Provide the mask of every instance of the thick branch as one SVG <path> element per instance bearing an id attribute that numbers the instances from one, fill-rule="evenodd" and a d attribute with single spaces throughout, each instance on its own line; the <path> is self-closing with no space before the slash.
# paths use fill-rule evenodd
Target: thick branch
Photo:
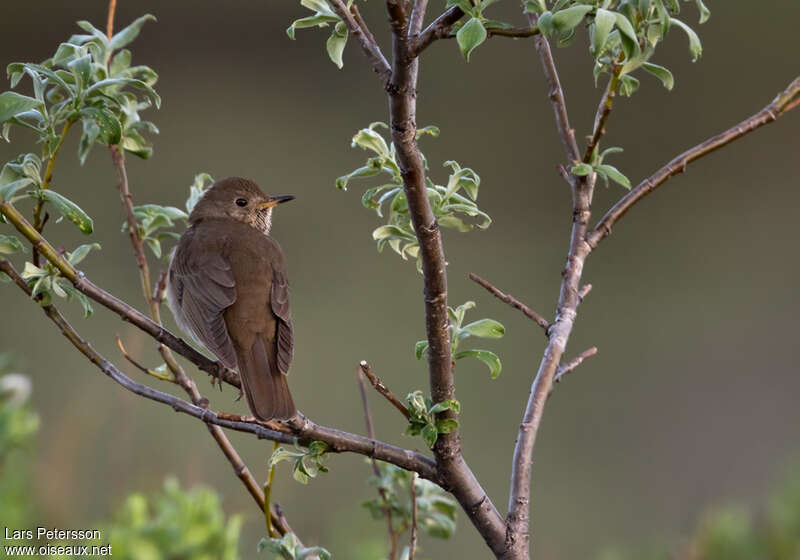
<path id="1" fill-rule="evenodd" d="M 424 282 L 424 293 L 430 388 L 433 403 L 456 398 L 452 367 L 447 304 L 447 286 L 446 263 L 439 226 L 432 211 L 426 189 L 424 164 L 416 142 L 416 92 L 419 60 L 412 55 L 408 37 L 401 33 L 393 33 L 393 55 L 392 78 L 389 90 L 391 132 L 404 183 L 404 189 L 414 230 L 419 243 Z M 442 486 L 454 495 L 491 549 L 497 554 L 503 549 L 505 527 L 501 517 L 463 458 L 458 430 L 440 435 L 433 449 Z M 455 418 L 456 414 L 451 409 L 439 414 L 439 418 Z"/>
<path id="2" fill-rule="evenodd" d="M 540 326 L 546 334 L 551 324 L 542 316 L 509 294 L 506 294 L 484 279 L 473 273 L 469 273 L 469 278 L 476 283 L 481 286 L 494 296 L 510 306 L 521 311 L 526 316 Z"/>
<path id="3" fill-rule="evenodd" d="M 378 76 L 384 88 L 388 85 L 391 77 L 391 68 L 374 38 L 364 23 L 353 3 L 352 12 L 347 8 L 342 0 L 330 0 L 331 7 L 344 22 L 350 32 L 354 35 L 375 72 Z"/>
<path id="4" fill-rule="evenodd" d="M 718 149 L 775 120 L 798 105 L 800 101 L 800 77 L 798 77 L 768 105 L 762 110 L 722 133 L 699 144 L 676 157 L 633 189 L 611 208 L 587 236 L 587 241 L 593 249 L 599 242 L 610 234 L 613 226 L 631 207 L 672 177 L 684 171 L 688 164 L 709 154 Z"/>
<path id="5" fill-rule="evenodd" d="M 407 470 L 417 472 L 421 477 L 437 482 L 434 461 L 423 455 L 376 440 L 332 428 L 321 426 L 302 416 L 295 419 L 285 432 L 267 428 L 257 423 L 234 421 L 201 406 L 194 405 L 182 399 L 139 383 L 131 379 L 99 354 L 78 334 L 54 306 L 44 306 L 43 310 L 72 344 L 105 374 L 130 391 L 140 396 L 171 406 L 175 411 L 190 415 L 207 423 L 241 432 L 252 433 L 259 438 L 290 444 L 298 438 L 302 444 L 320 440 L 326 443 L 330 451 L 335 453 L 352 452 L 394 464 Z M 12 278 L 16 284 L 30 295 L 30 291 L 24 281 L 8 261 L 0 260 L 0 269 Z"/>

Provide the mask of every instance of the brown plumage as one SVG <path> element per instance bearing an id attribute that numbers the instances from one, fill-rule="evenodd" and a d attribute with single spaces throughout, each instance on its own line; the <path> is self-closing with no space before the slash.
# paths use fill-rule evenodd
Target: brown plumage
<path id="1" fill-rule="evenodd" d="M 289 291 L 283 252 L 277 242 L 268 235 L 274 205 L 293 199 L 288 196 L 272 197 L 265 195 L 254 182 L 239 178 L 228 178 L 216 182 L 204 195 L 189 216 L 189 227 L 181 237 L 170 264 L 168 282 L 168 301 L 179 326 L 210 350 L 226 367 L 239 370 L 243 390 L 252 413 L 261 420 L 292 418 L 296 412 L 286 379 L 292 359 L 293 340 L 289 301 Z"/>

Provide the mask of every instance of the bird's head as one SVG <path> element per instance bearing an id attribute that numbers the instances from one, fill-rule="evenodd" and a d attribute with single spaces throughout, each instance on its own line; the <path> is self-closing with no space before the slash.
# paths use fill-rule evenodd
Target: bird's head
<path id="1" fill-rule="evenodd" d="M 193 224 L 203 219 L 216 218 L 234 219 L 246 223 L 267 235 L 271 227 L 271 216 L 273 207 L 281 203 L 293 200 L 294 196 L 287 195 L 279 196 L 271 196 L 264 194 L 255 182 L 247 179 L 236 177 L 230 177 L 218 181 L 207 190 L 203 196 L 197 203 L 189 217 L 189 222 Z"/>

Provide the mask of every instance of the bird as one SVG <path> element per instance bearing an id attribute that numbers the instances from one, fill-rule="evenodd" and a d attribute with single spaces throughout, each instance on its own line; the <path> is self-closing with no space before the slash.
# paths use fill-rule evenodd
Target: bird
<path id="1" fill-rule="evenodd" d="M 273 207 L 294 199 L 291 195 L 267 196 L 253 180 L 230 176 L 215 182 L 203 195 L 189 214 L 188 227 L 181 236 L 170 260 L 167 282 L 167 302 L 180 328 L 215 355 L 223 365 L 239 371 L 242 389 L 253 416 L 262 421 L 291 419 L 297 413 L 287 380 L 293 354 L 293 331 L 289 300 L 289 291 L 284 254 L 278 242 L 270 235 Z"/>

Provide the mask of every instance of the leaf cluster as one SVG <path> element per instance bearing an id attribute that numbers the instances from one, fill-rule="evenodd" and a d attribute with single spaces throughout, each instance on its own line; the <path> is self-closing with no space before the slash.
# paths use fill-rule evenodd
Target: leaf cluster
<path id="1" fill-rule="evenodd" d="M 571 167 L 570 171 L 573 175 L 580 176 L 585 176 L 594 173 L 604 179 L 606 186 L 608 186 L 610 180 L 620 185 L 629 190 L 632 188 L 630 180 L 615 167 L 604 163 L 605 156 L 615 153 L 620 153 L 624 150 L 619 147 L 610 147 L 597 154 L 596 148 L 590 163 L 578 163 Z"/>
<path id="2" fill-rule="evenodd" d="M 329 551 L 319 546 L 307 547 L 302 547 L 293 533 L 287 533 L 281 538 L 262 538 L 258 545 L 257 549 L 259 553 L 271 553 L 272 557 L 285 560 L 304 560 L 313 558 L 321 560 L 330 560 L 332 557 Z"/>
<path id="3" fill-rule="evenodd" d="M 450 322 L 451 357 L 454 362 L 467 357 L 474 357 L 485 363 L 489 369 L 491 378 L 494 379 L 498 377 L 502 369 L 502 365 L 498 356 L 491 351 L 478 349 L 458 350 L 461 342 L 471 337 L 490 339 L 498 339 L 503 337 L 505 333 L 504 325 L 493 319 L 485 318 L 463 325 L 466 312 L 475 307 L 475 302 L 469 300 L 463 304 L 454 308 L 448 306 L 448 311 Z M 415 356 L 420 360 L 428 349 L 428 340 L 420 340 L 415 345 Z"/>
<path id="4" fill-rule="evenodd" d="M 281 447 L 275 450 L 270 459 L 269 464 L 269 469 L 282 461 L 287 461 L 292 463 L 292 470 L 293 478 L 302 484 L 307 484 L 310 478 L 314 478 L 321 472 L 328 472 L 328 468 L 324 466 L 325 455 L 327 450 L 327 444 L 320 441 L 314 441 L 306 448 L 301 446 L 295 441 L 293 450 Z"/>
<path id="5" fill-rule="evenodd" d="M 348 37 L 348 30 L 346 24 L 333 10 L 327 0 L 301 0 L 300 4 L 315 13 L 313 15 L 295 20 L 287 29 L 286 32 L 290 39 L 295 40 L 295 30 L 312 27 L 326 27 L 333 25 L 331 33 L 326 43 L 326 47 L 329 57 L 340 70 L 343 66 L 342 56 Z M 345 6 L 349 9 L 354 0 L 348 0 Z"/>
<path id="6" fill-rule="evenodd" d="M 418 527 L 433 537 L 446 539 L 452 537 L 456 529 L 456 519 L 457 503 L 443 489 L 434 483 L 426 480 L 412 477 L 412 473 L 393 465 L 378 461 L 377 465 L 380 474 L 371 476 L 369 483 L 378 490 L 377 497 L 362 503 L 363 507 L 369 510 L 375 520 L 384 520 L 390 512 L 392 520 L 392 531 L 397 537 L 410 529 L 412 521 L 411 483 L 414 479 L 414 490 L 416 501 Z"/>
<path id="7" fill-rule="evenodd" d="M 83 309 L 85 317 L 89 317 L 93 310 L 86 295 L 76 289 L 71 281 L 63 277 L 58 269 L 49 262 L 45 262 L 42 269 L 30 262 L 26 262 L 21 275 L 31 288 L 33 298 L 39 298 L 40 304 L 44 306 L 52 304 L 53 294 L 69 301 L 75 299 L 80 303 Z M 71 252 L 66 252 L 66 257 L 69 263 L 76 267 L 92 250 L 99 250 L 101 246 L 97 243 L 81 245 Z"/>
<path id="8" fill-rule="evenodd" d="M 657 77 L 668 90 L 674 87 L 674 77 L 667 68 L 648 62 L 655 53 L 657 45 L 663 41 L 673 26 L 681 28 L 688 36 L 691 59 L 696 60 L 702 55 L 702 45 L 696 32 L 688 25 L 676 17 L 680 12 L 681 0 L 596 0 L 588 1 L 558 0 L 550 5 L 544 0 L 528 0 L 525 5 L 525 12 L 537 14 L 537 27 L 548 38 L 558 38 L 559 47 L 571 44 L 581 23 L 586 22 L 589 36 L 589 49 L 594 61 L 594 70 L 595 81 L 602 73 L 611 73 L 618 77 L 620 90 L 623 95 L 631 95 L 639 88 L 639 80 L 630 74 L 640 68 Z M 700 13 L 700 24 L 704 23 L 711 15 L 703 0 L 683 0 L 694 1 Z"/>
<path id="9" fill-rule="evenodd" d="M 161 99 L 153 88 L 158 75 L 148 66 L 131 66 L 131 51 L 124 48 L 138 36 L 144 23 L 155 18 L 150 14 L 139 18 L 109 39 L 106 34 L 86 21 L 78 21 L 78 26 L 87 33 L 73 35 L 65 42 L 61 43 L 53 56 L 38 64 L 15 62 L 6 67 L 13 90 L 26 75 L 31 79 L 34 94 L 31 98 L 11 90 L 0 94 L 0 121 L 3 136 L 8 142 L 11 125 L 33 130 L 42 146 L 42 159 L 48 159 L 53 155 L 60 143 L 59 129 L 66 123 L 81 122 L 83 130 L 78 153 L 80 162 L 84 163 L 94 143 L 120 146 L 127 151 L 143 158 L 149 157 L 153 150 L 142 133 L 158 133 L 157 128 L 150 122 L 142 120 L 139 113 L 152 105 L 160 106 Z"/>
<path id="10" fill-rule="evenodd" d="M 407 395 L 406 400 L 409 416 L 409 424 L 405 431 L 406 435 L 420 435 L 429 448 L 433 448 L 440 434 L 450 433 L 459 427 L 458 421 L 451 418 L 436 418 L 437 414 L 446 410 L 451 410 L 458 415 L 461 409 L 460 403 L 456 400 L 447 400 L 434 404 L 429 397 L 424 397 L 422 391 L 418 390 Z"/>
<path id="11" fill-rule="evenodd" d="M 398 162 L 394 144 L 386 140 L 376 129 L 389 127 L 385 123 L 375 122 L 358 131 L 352 140 L 352 145 L 373 153 L 364 165 L 336 179 L 336 187 L 345 191 L 352 179 L 371 177 L 381 174 L 388 175 L 390 182 L 371 187 L 362 194 L 362 206 L 373 209 L 382 219 L 387 211 L 387 223 L 375 229 L 372 234 L 380 252 L 387 244 L 406 261 L 409 256 L 416 259 L 417 267 L 421 271 L 419 244 L 413 228 L 408 203 L 403 187 L 403 179 Z M 426 192 L 434 215 L 440 226 L 464 232 L 470 231 L 475 227 L 486 229 L 491 223 L 491 218 L 476 205 L 481 178 L 473 169 L 461 167 L 456 161 L 450 160 L 443 164 L 451 170 L 446 185 L 438 185 L 426 176 Z M 436 137 L 440 130 L 432 125 L 419 129 L 416 134 L 417 139 L 427 134 Z"/>

